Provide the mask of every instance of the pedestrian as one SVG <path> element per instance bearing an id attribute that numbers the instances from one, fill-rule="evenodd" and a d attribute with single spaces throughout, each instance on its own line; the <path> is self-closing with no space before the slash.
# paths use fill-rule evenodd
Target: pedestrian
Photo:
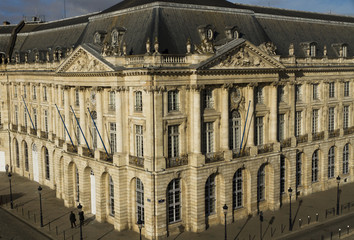
<path id="1" fill-rule="evenodd" d="M 76 226 L 76 217 L 74 213 L 72 212 L 74 211 L 71 211 L 70 216 L 71 228 L 77 227 Z"/>

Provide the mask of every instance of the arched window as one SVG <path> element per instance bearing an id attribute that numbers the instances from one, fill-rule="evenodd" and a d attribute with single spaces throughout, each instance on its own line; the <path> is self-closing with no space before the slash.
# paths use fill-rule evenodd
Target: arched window
<path id="1" fill-rule="evenodd" d="M 44 152 L 45 166 L 45 178 L 48 180 L 50 180 L 50 169 L 49 154 L 48 150 L 45 146 L 44 148 Z"/>
<path id="2" fill-rule="evenodd" d="M 75 175 L 76 179 L 76 201 L 79 202 L 80 202 L 80 191 L 79 172 L 77 166 L 76 169 Z"/>
<path id="3" fill-rule="evenodd" d="M 300 186 L 302 183 L 302 153 L 297 153 L 296 158 L 296 187 Z"/>
<path id="4" fill-rule="evenodd" d="M 180 179 L 174 179 L 169 183 L 167 192 L 168 196 L 168 220 L 170 224 L 173 223 L 177 222 L 181 220 L 181 194 Z"/>
<path id="5" fill-rule="evenodd" d="M 143 184 L 139 178 L 137 178 L 136 181 L 136 204 L 137 220 L 139 220 L 140 219 L 143 223 L 144 221 L 144 188 Z"/>
<path id="6" fill-rule="evenodd" d="M 318 180 L 318 167 L 319 153 L 317 149 L 313 154 L 312 157 L 312 182 L 317 182 Z"/>
<path id="7" fill-rule="evenodd" d="M 332 178 L 334 177 L 335 163 L 335 150 L 333 146 L 332 146 L 329 151 L 328 156 L 328 178 Z"/>
<path id="8" fill-rule="evenodd" d="M 115 212 L 114 205 L 114 185 L 113 180 L 111 176 L 109 176 L 109 214 L 112 216 L 114 216 Z"/>
<path id="9" fill-rule="evenodd" d="M 215 203 L 216 199 L 215 188 L 215 174 L 212 174 L 207 180 L 205 186 L 205 215 L 208 216 L 215 213 Z"/>
<path id="10" fill-rule="evenodd" d="M 349 144 L 346 144 L 343 149 L 343 174 L 348 174 L 349 172 Z"/>
<path id="11" fill-rule="evenodd" d="M 257 175 L 257 202 L 265 200 L 265 165 L 263 164 L 259 169 Z"/>
<path id="12" fill-rule="evenodd" d="M 286 172 L 285 161 L 285 157 L 282 155 L 281 154 L 280 161 L 280 194 L 286 193 L 285 192 L 285 186 L 286 178 L 285 174 Z"/>
<path id="13" fill-rule="evenodd" d="M 29 171 L 29 166 L 28 151 L 28 146 L 26 142 L 24 142 L 24 150 L 25 166 L 25 171 Z"/>
<path id="14" fill-rule="evenodd" d="M 233 209 L 241 208 L 243 205 L 243 182 L 242 173 L 242 169 L 238 169 L 234 175 L 233 178 Z"/>
<path id="15" fill-rule="evenodd" d="M 235 110 L 231 112 L 231 117 L 229 127 L 230 125 L 230 135 L 229 133 L 230 139 L 230 148 L 234 151 L 232 152 L 237 153 L 240 151 L 241 139 L 241 117 L 239 112 Z"/>
<path id="16" fill-rule="evenodd" d="M 16 156 L 16 165 L 18 169 L 20 166 L 19 150 L 19 148 L 18 142 L 16 139 L 15 141 L 15 150 L 16 154 L 15 152 Z"/>

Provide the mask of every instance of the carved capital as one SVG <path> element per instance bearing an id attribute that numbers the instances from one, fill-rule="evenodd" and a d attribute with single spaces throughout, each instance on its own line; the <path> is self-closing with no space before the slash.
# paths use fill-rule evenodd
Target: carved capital
<path id="1" fill-rule="evenodd" d="M 256 82 L 252 82 L 248 84 L 247 87 L 254 88 L 252 87 L 257 87 L 258 85 L 258 83 Z"/>
<path id="2" fill-rule="evenodd" d="M 222 89 L 224 90 L 228 90 L 234 88 L 234 84 L 232 83 L 226 83 L 222 85 Z"/>

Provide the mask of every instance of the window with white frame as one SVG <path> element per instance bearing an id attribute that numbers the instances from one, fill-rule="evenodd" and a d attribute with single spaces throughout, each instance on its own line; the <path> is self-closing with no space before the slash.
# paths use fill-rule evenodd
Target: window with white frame
<path id="1" fill-rule="evenodd" d="M 333 107 L 329 107 L 328 112 L 328 131 L 334 131 L 335 125 L 335 108 Z"/>
<path id="2" fill-rule="evenodd" d="M 143 184 L 139 178 L 136 178 L 136 208 L 137 220 L 139 220 L 140 219 L 144 224 L 144 188 Z"/>
<path id="3" fill-rule="evenodd" d="M 178 90 L 174 90 L 172 91 L 168 91 L 168 109 L 169 113 L 171 111 L 179 111 L 179 92 Z"/>
<path id="4" fill-rule="evenodd" d="M 242 170 L 241 168 L 237 170 L 233 177 L 233 209 L 235 209 L 243 207 L 243 181 L 242 174 Z"/>
<path id="5" fill-rule="evenodd" d="M 48 133 L 49 132 L 48 123 L 48 110 L 44 110 L 44 120 L 45 132 Z"/>
<path id="6" fill-rule="evenodd" d="M 256 117 L 255 135 L 255 142 L 257 146 L 263 145 L 263 134 L 264 136 L 263 131 L 264 131 L 263 120 L 263 116 L 259 117 Z"/>
<path id="7" fill-rule="evenodd" d="M 49 154 L 48 150 L 45 146 L 44 148 L 44 152 L 45 166 L 45 178 L 48 180 L 50 180 L 50 169 Z"/>
<path id="8" fill-rule="evenodd" d="M 208 89 L 204 91 L 204 105 L 206 109 L 213 109 L 214 107 L 213 91 L 210 89 Z"/>
<path id="9" fill-rule="evenodd" d="M 334 82 L 330 82 L 329 85 L 329 98 L 334 98 L 335 96 L 335 83 Z"/>
<path id="10" fill-rule="evenodd" d="M 279 87 L 278 85 L 278 102 L 285 102 L 285 86 L 280 85 Z"/>
<path id="11" fill-rule="evenodd" d="M 207 217 L 215 213 L 215 204 L 216 200 L 215 185 L 215 174 L 211 174 L 213 175 L 209 176 L 206 182 L 205 187 L 205 216 Z"/>
<path id="12" fill-rule="evenodd" d="M 112 217 L 113 216 L 115 215 L 114 200 L 114 185 L 112 177 L 109 174 L 109 213 Z"/>
<path id="13" fill-rule="evenodd" d="M 136 93 L 135 91 L 135 111 L 140 112 L 142 112 L 143 108 L 142 96 L 142 92 L 141 91 L 137 91 Z"/>
<path id="14" fill-rule="evenodd" d="M 278 117 L 278 139 L 279 141 L 283 141 L 285 137 L 285 114 L 279 114 Z"/>
<path id="15" fill-rule="evenodd" d="M 33 114 L 34 120 L 33 118 L 34 122 L 34 126 L 36 130 L 37 128 L 37 121 L 38 123 L 37 118 L 37 109 L 34 108 L 33 110 Z"/>
<path id="16" fill-rule="evenodd" d="M 143 139 L 143 126 L 141 125 L 137 125 L 135 126 L 136 132 L 135 130 L 136 148 L 136 156 L 138 157 L 142 157 L 144 156 Z"/>
<path id="17" fill-rule="evenodd" d="M 77 88 L 75 91 L 75 106 L 79 106 L 80 104 L 79 90 Z"/>
<path id="18" fill-rule="evenodd" d="M 312 134 L 314 134 L 318 133 L 318 129 L 319 115 L 319 110 L 317 109 L 313 109 L 312 114 Z"/>
<path id="19" fill-rule="evenodd" d="M 280 161 L 280 194 L 286 193 L 285 192 L 285 181 L 286 183 L 285 174 L 286 170 L 285 163 L 285 157 L 282 155 L 281 154 Z"/>
<path id="20" fill-rule="evenodd" d="M 168 126 L 168 157 L 170 158 L 174 158 L 179 156 L 179 126 L 177 125 L 171 125 L 173 126 Z"/>
<path id="21" fill-rule="evenodd" d="M 33 85 L 32 90 L 33 90 L 32 95 L 32 99 L 35 100 L 37 99 L 37 90 L 35 85 Z"/>
<path id="22" fill-rule="evenodd" d="M 346 144 L 343 149 L 343 174 L 348 174 L 349 172 L 349 144 Z"/>
<path id="23" fill-rule="evenodd" d="M 313 183 L 318 181 L 318 177 L 319 165 L 318 167 L 319 159 L 319 151 L 317 150 L 313 153 L 312 158 L 312 181 Z"/>
<path id="24" fill-rule="evenodd" d="M 14 108 L 15 110 L 15 125 L 18 125 L 19 121 L 18 123 L 18 107 L 16 104 Z"/>
<path id="25" fill-rule="evenodd" d="M 296 187 L 299 187 L 302 183 L 302 153 L 297 153 L 296 156 Z"/>
<path id="26" fill-rule="evenodd" d="M 300 111 L 296 111 L 295 116 L 295 135 L 296 137 L 301 136 L 302 132 L 302 112 Z"/>
<path id="27" fill-rule="evenodd" d="M 263 87 L 261 86 L 257 86 L 255 89 L 255 98 L 256 104 L 263 104 L 264 102 Z"/>
<path id="28" fill-rule="evenodd" d="M 47 87 L 45 86 L 43 86 L 43 101 L 47 101 Z"/>
<path id="29" fill-rule="evenodd" d="M 312 87 L 312 99 L 315 100 L 319 100 L 319 84 L 313 84 Z"/>
<path id="30" fill-rule="evenodd" d="M 168 218 L 169 224 L 177 222 L 181 220 L 181 192 L 180 179 L 176 178 L 169 183 L 167 191 L 168 195 Z"/>
<path id="31" fill-rule="evenodd" d="M 230 128 L 230 132 L 229 137 L 230 135 L 230 147 L 234 152 L 238 152 L 240 150 L 241 140 L 241 117 L 239 112 L 235 110 L 231 113 L 230 125 L 229 123 Z"/>
<path id="32" fill-rule="evenodd" d="M 26 107 L 24 107 L 24 125 L 26 129 L 27 127 L 27 114 Z"/>
<path id="33" fill-rule="evenodd" d="M 295 85 L 295 101 L 297 102 L 301 102 L 302 100 L 302 85 Z"/>
<path id="34" fill-rule="evenodd" d="M 28 146 L 27 144 L 24 140 L 24 150 L 25 166 L 25 171 L 29 171 L 29 161 Z"/>
<path id="35" fill-rule="evenodd" d="M 117 140 L 116 127 L 116 123 L 109 123 L 110 127 L 110 141 L 111 153 L 114 154 L 117 150 Z"/>
<path id="36" fill-rule="evenodd" d="M 80 188 L 79 173 L 77 166 L 76 169 L 75 173 L 76 187 L 76 201 L 79 202 L 80 200 Z"/>
<path id="37" fill-rule="evenodd" d="M 116 107 L 115 104 L 115 93 L 114 91 L 110 91 L 109 94 L 109 110 L 114 111 Z"/>
<path id="38" fill-rule="evenodd" d="M 343 45 L 342 48 L 342 56 L 340 56 L 346 58 L 347 56 L 347 45 Z"/>
<path id="39" fill-rule="evenodd" d="M 265 165 L 263 164 L 259 169 L 257 175 L 257 201 L 259 202 L 265 200 L 265 169 Z"/>
<path id="40" fill-rule="evenodd" d="M 206 122 L 208 123 L 204 123 L 204 131 L 203 146 L 204 150 L 203 152 L 207 154 L 209 153 L 213 153 L 214 151 L 214 123 L 212 122 Z"/>
<path id="41" fill-rule="evenodd" d="M 332 178 L 334 177 L 335 163 L 335 150 L 333 146 L 332 146 L 329 151 L 328 156 L 328 178 Z"/>
<path id="42" fill-rule="evenodd" d="M 345 82 L 344 83 L 344 97 L 349 97 L 350 93 L 350 83 L 351 82 L 347 81 Z"/>
<path id="43" fill-rule="evenodd" d="M 315 43 L 311 43 L 310 46 L 310 55 L 311 57 L 315 57 L 316 55 L 316 44 Z"/>
<path id="44" fill-rule="evenodd" d="M 349 106 L 343 106 L 343 129 L 348 129 L 349 127 L 349 118 L 350 120 L 349 115 L 350 115 L 349 112 Z"/>

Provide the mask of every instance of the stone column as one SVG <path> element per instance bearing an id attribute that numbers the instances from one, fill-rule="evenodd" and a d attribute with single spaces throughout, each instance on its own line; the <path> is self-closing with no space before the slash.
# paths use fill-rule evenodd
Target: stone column
<path id="1" fill-rule="evenodd" d="M 70 140 L 69 135 L 70 134 L 71 137 L 71 131 L 70 133 L 71 128 L 70 113 L 70 94 L 70 87 L 66 86 L 64 88 L 64 106 L 65 124 L 67 129 L 69 133 L 69 134 L 66 132 L 66 137 L 65 141 L 71 143 Z M 65 132 L 65 129 L 64 130 Z"/>
<path id="2" fill-rule="evenodd" d="M 97 145 L 98 149 L 103 149 L 103 145 L 99 135 L 100 134 L 103 139 L 103 114 L 102 103 L 102 99 L 103 89 L 101 88 L 97 88 L 96 97 L 97 103 L 96 101 L 97 118 L 96 125 L 97 123 L 97 128 L 99 132 L 99 134 L 97 134 Z"/>
<path id="3" fill-rule="evenodd" d="M 122 153 L 123 151 L 123 127 L 122 118 L 123 114 L 122 107 L 122 91 L 118 90 L 116 90 L 115 96 L 116 114 L 116 125 L 117 143 L 117 151 L 118 153 Z"/>
<path id="4" fill-rule="evenodd" d="M 269 95 L 268 102 L 270 110 L 269 125 L 269 141 L 270 143 L 274 143 L 277 142 L 277 128 L 278 130 L 277 123 L 277 105 L 278 101 L 277 96 L 277 85 L 273 84 L 269 86 Z"/>
<path id="5" fill-rule="evenodd" d="M 192 126 L 193 136 L 193 143 L 192 148 L 193 153 L 201 153 L 201 113 L 200 94 L 200 90 L 198 89 L 193 89 L 192 91 L 192 95 L 193 103 L 191 106 L 191 111 L 193 115 L 193 122 Z"/>
<path id="6" fill-rule="evenodd" d="M 221 89 L 221 118 L 220 137 L 220 147 L 222 151 L 226 151 L 229 150 L 229 101 L 228 103 L 229 97 L 229 89 L 225 87 Z"/>
<path id="7" fill-rule="evenodd" d="M 83 87 L 81 88 L 79 88 L 79 109 L 80 125 L 83 132 L 86 138 L 89 135 L 85 134 L 87 133 L 86 124 L 86 116 L 85 111 L 86 113 L 85 104 L 85 88 Z M 81 136 L 80 134 L 81 145 L 86 145 L 85 141 L 83 138 L 82 134 L 80 132 Z"/>

